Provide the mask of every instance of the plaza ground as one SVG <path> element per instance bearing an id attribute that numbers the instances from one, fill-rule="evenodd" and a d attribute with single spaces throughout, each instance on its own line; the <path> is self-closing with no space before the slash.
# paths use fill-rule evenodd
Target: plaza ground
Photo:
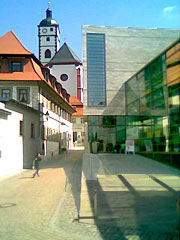
<path id="1" fill-rule="evenodd" d="M 26 240 L 57 239 L 68 240 L 72 239 L 76 240 L 87 239 L 123 240 L 132 239 L 138 240 L 157 239 L 171 239 L 175 240 L 179 239 L 177 204 L 176 200 L 179 199 L 179 192 L 180 186 L 178 170 L 164 165 L 155 161 L 136 155 L 110 154 L 88 154 L 81 151 L 72 150 L 67 154 L 63 154 L 41 161 L 40 177 L 32 178 L 33 170 L 25 170 L 15 175 L 0 179 L 0 239 Z M 94 217 L 94 190 L 97 190 L 97 218 Z"/>

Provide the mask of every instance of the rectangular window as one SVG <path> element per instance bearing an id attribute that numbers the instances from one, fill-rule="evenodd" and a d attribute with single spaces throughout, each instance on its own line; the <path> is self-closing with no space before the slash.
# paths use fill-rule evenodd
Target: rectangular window
<path id="1" fill-rule="evenodd" d="M 73 132 L 73 142 L 77 141 L 77 132 Z"/>
<path id="2" fill-rule="evenodd" d="M 88 106 L 105 106 L 106 104 L 106 71 L 105 50 L 105 34 L 100 34 L 88 33 L 87 36 L 87 83 L 88 89 L 87 93 L 88 101 Z"/>
<path id="3" fill-rule="evenodd" d="M 18 100 L 23 103 L 29 103 L 29 89 L 21 88 L 19 88 L 18 91 Z"/>
<path id="4" fill-rule="evenodd" d="M 35 124 L 31 123 L 31 138 L 34 138 L 34 125 Z"/>
<path id="5" fill-rule="evenodd" d="M 15 62 L 11 62 L 11 72 L 22 72 L 23 71 L 23 67 L 22 62 L 21 62 L 13 61 Z"/>
<path id="6" fill-rule="evenodd" d="M 10 89 L 2 89 L 1 92 L 1 97 L 4 99 L 9 99 L 11 94 L 11 93 Z"/>
<path id="7" fill-rule="evenodd" d="M 23 136 L 23 121 L 20 121 L 19 124 L 19 135 L 22 136 Z"/>
<path id="8" fill-rule="evenodd" d="M 76 123 L 76 118 L 73 118 L 72 121 L 74 123 Z"/>
<path id="9" fill-rule="evenodd" d="M 84 119 L 82 117 L 81 119 L 81 124 L 83 124 L 84 123 Z"/>

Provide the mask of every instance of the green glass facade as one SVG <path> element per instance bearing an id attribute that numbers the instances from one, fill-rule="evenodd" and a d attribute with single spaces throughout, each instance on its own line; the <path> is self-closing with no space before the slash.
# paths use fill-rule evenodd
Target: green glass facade
<path id="1" fill-rule="evenodd" d="M 117 151 L 117 146 L 122 143 L 127 139 L 135 139 L 135 152 L 180 152 L 180 44 L 178 40 L 177 42 L 148 64 L 125 83 L 125 95 L 126 97 L 125 116 L 88 116 L 89 142 L 92 142 L 94 139 L 99 142 L 98 147 L 98 151 Z"/>

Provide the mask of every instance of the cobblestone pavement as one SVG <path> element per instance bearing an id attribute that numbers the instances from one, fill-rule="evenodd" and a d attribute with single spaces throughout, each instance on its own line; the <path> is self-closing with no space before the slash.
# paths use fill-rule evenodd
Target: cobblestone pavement
<path id="1" fill-rule="evenodd" d="M 88 183 L 89 191 L 91 191 L 96 187 L 97 189 L 97 182 L 101 186 L 104 193 L 110 185 L 106 187 L 107 181 L 103 182 L 106 178 L 105 174 L 114 174 L 112 164 L 109 165 L 110 172 L 108 173 L 106 168 L 107 164 L 103 164 L 103 162 L 98 160 L 90 166 L 86 154 L 83 162 L 85 169 L 82 167 L 82 151 L 72 151 L 72 152 L 52 158 L 47 161 L 43 161 L 41 170 L 40 171 L 41 177 L 32 179 L 32 170 L 23 171 L 22 173 L 11 177 L 0 182 L 0 240 L 7 240 L 54 240 L 58 239 L 63 240 L 95 240 L 156 240 L 179 240 L 178 232 L 171 232 L 151 231 L 148 229 L 139 228 L 126 225 L 122 227 L 116 220 L 112 218 L 112 212 L 109 212 L 109 218 L 89 219 L 83 219 L 80 210 L 80 195 L 81 183 L 84 184 Z M 86 181 L 85 176 L 86 170 L 90 175 L 94 175 L 95 180 Z M 97 161 L 101 165 L 99 172 L 95 173 Z M 116 179 L 119 174 L 125 177 L 122 173 L 117 170 L 116 175 Z M 80 222 L 77 221 L 79 211 L 80 213 Z M 113 185 L 116 182 L 113 175 Z M 135 183 L 130 182 L 136 189 Z M 103 207 L 102 205 L 102 216 L 104 216 Z M 88 203 L 92 204 L 91 198 Z M 110 181 L 112 180 L 110 175 L 109 177 Z M 115 158 L 114 164 L 117 162 Z M 81 174 L 83 168 L 83 176 Z M 153 178 L 153 171 L 151 173 Z M 167 187 L 169 183 L 166 182 Z"/>
<path id="2" fill-rule="evenodd" d="M 48 160 L 44 160 L 41 162 L 40 177 L 32 178 L 34 170 L 26 170 L 16 175 L 13 175 L 7 178 L 1 178 L 0 185 L 0 240 L 37 240 L 43 239 L 48 240 L 53 240 L 60 239 L 65 240 L 68 238 L 54 231 L 50 228 L 51 218 L 55 215 L 56 207 L 62 200 L 65 192 L 65 186 L 68 181 L 69 175 L 72 171 L 72 169 L 78 158 L 82 163 L 82 151 L 75 151 L 69 154 L 63 154 L 55 157 Z M 79 188 L 80 186 L 80 179 L 79 181 Z"/>
<path id="3" fill-rule="evenodd" d="M 166 225 L 164 230 L 158 228 L 158 226 L 152 230 L 146 226 L 147 220 L 143 226 L 139 227 L 128 223 L 130 218 L 126 219 L 119 211 L 113 219 L 112 208 L 107 209 L 107 203 L 104 202 L 105 196 L 104 192 L 109 187 L 115 186 L 117 182 L 114 178 L 119 179 L 119 176 L 115 175 L 109 176 L 111 182 L 110 186 L 103 186 L 103 179 L 107 185 L 108 175 L 96 175 L 96 180 L 85 181 L 84 175 L 91 174 L 93 179 L 95 178 L 95 171 L 100 170 L 97 172 L 104 173 L 102 169 L 107 167 L 107 164 L 103 164 L 103 162 L 97 158 L 97 155 L 92 155 L 95 159 L 94 163 L 89 164 L 87 156 L 83 159 L 83 174 L 81 177 L 81 162 L 77 162 L 73 169 L 66 187 L 66 191 L 57 208 L 56 213 L 51 222 L 51 228 L 65 236 L 70 240 L 72 235 L 75 239 L 94 239 L 99 240 L 103 239 L 108 240 L 120 240 L 118 239 L 127 240 L 157 240 L 169 239 L 175 240 L 179 239 L 178 232 L 170 228 L 166 232 Z M 88 196 L 92 199 L 88 200 L 82 196 L 83 186 L 81 188 L 81 204 L 85 202 L 85 210 L 91 212 L 89 218 L 80 211 L 80 217 L 79 222 L 74 219 L 78 218 L 77 208 L 74 199 L 78 198 L 79 200 L 78 191 L 73 190 L 79 185 L 80 176 L 82 185 L 87 183 L 88 187 Z M 105 187 L 102 194 L 99 194 L 99 204 L 104 216 L 103 210 L 108 211 L 104 220 L 100 215 L 97 219 L 93 219 L 93 203 L 92 198 L 93 194 L 92 189 L 98 189 L 99 184 L 100 186 Z M 161 174 L 161 172 L 169 174 L 172 172 L 176 183 L 174 187 L 175 191 L 179 189 L 179 183 L 177 186 L 177 177 L 178 171 L 174 171 L 173 169 L 166 169 L 166 166 L 158 166 L 163 169 L 155 172 Z M 111 165 L 107 160 L 110 173 L 117 170 L 118 165 L 116 161 Z M 106 196 L 113 206 L 113 200 L 115 202 L 114 206 L 116 209 L 118 204 L 117 195 L 109 197 Z M 148 184 L 147 179 L 144 183 L 144 190 L 148 190 L 146 184 Z M 120 197 L 119 202 L 123 200 L 124 204 L 128 199 Z M 90 211 L 86 204 L 89 200 L 91 202 Z M 162 190 L 161 186 L 156 187 L 156 191 L 161 192 Z M 145 210 L 150 207 L 151 199 L 150 198 Z M 142 174 L 138 176 L 140 181 L 144 181 Z M 143 170 L 153 174 L 155 169 L 151 168 L 151 171 Z M 173 222 L 173 227 L 176 226 L 176 218 Z M 140 204 L 144 206 L 143 199 L 141 199 Z M 136 216 L 132 216 L 132 221 L 136 220 Z M 148 223 L 153 219 L 149 216 L 150 219 Z M 132 198 L 130 193 L 128 198 Z M 120 169 L 124 171 L 127 166 L 124 166 L 124 170 Z M 156 162 L 154 167 L 157 168 Z M 128 178 L 132 178 L 130 174 Z M 126 195 L 124 191 L 122 195 Z M 173 207 L 173 211 L 177 211 Z M 147 215 L 146 211 L 143 215 Z M 100 155 L 105 161 L 104 157 Z M 96 168 L 98 164 L 100 167 Z M 91 172 L 90 168 L 92 168 L 92 174 Z M 147 177 L 151 180 L 149 176 L 145 176 Z M 164 210 L 162 214 L 166 213 Z M 133 209 L 134 205 L 130 208 Z M 118 187 L 120 185 L 118 181 Z M 131 184 L 135 185 L 135 182 Z M 126 190 L 130 192 L 130 189 Z M 81 209 L 84 207 L 81 205 Z M 131 171 L 133 171 L 132 167 Z M 84 198 L 84 202 L 82 200 Z"/>

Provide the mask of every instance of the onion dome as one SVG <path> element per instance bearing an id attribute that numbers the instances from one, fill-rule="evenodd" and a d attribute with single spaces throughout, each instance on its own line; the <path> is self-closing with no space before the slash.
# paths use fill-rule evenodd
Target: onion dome
<path id="1" fill-rule="evenodd" d="M 41 21 L 39 25 L 40 26 L 45 26 L 58 25 L 58 23 L 53 19 L 52 18 L 52 11 L 49 7 L 46 11 L 46 18 Z"/>

